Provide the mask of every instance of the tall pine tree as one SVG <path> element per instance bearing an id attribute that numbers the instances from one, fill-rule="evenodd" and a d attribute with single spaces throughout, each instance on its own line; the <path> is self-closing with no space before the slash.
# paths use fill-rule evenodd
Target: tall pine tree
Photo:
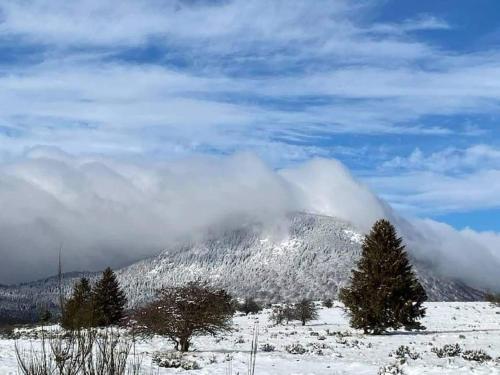
<path id="1" fill-rule="evenodd" d="M 389 221 L 382 219 L 374 224 L 369 234 L 365 237 L 362 247 L 362 255 L 357 265 L 357 269 L 352 271 L 351 286 L 340 290 L 340 298 L 348 310 L 352 328 L 363 329 L 365 333 L 381 334 L 389 328 L 396 329 L 403 327 L 408 330 L 417 329 L 426 329 L 417 320 L 425 315 L 425 309 L 421 306 L 427 298 L 425 291 L 417 279 L 410 264 L 401 238 L 397 236 L 395 228 Z"/>
<path id="2" fill-rule="evenodd" d="M 73 330 L 85 327 L 93 326 L 94 322 L 94 314 L 93 297 L 89 280 L 86 278 L 82 278 L 74 285 L 71 297 L 65 302 L 63 312 L 61 319 L 61 324 L 64 328 Z"/>
<path id="3" fill-rule="evenodd" d="M 94 309 L 96 317 L 96 324 L 99 326 L 104 326 L 118 324 L 123 317 L 124 307 L 127 301 L 125 294 L 121 289 L 113 271 L 108 267 L 103 273 L 102 277 L 95 286 L 93 294 L 94 294 Z"/>

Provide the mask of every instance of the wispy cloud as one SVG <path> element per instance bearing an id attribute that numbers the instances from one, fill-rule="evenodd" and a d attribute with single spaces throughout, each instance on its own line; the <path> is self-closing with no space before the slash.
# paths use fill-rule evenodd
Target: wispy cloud
<path id="1" fill-rule="evenodd" d="M 379 5 L 377 1 L 316 0 L 272 1 L 190 1 L 124 0 L 118 4 L 92 0 L 76 1 L 7 1 L 0 4 L 0 51 L 8 52 L 0 63 L 0 159 L 11 160 L 34 145 L 52 145 L 75 154 L 132 157 L 143 154 L 152 159 L 185 157 L 194 154 L 230 154 L 242 150 L 256 152 L 276 168 L 318 157 L 364 158 L 363 175 L 369 170 L 367 181 L 398 207 L 419 214 L 497 206 L 497 199 L 487 191 L 494 184 L 481 184 L 488 179 L 498 179 L 494 141 L 498 135 L 482 121 L 475 121 L 477 116 L 488 116 L 494 128 L 500 111 L 500 51 L 496 50 L 455 51 L 424 37 L 425 32 L 453 33 L 455 25 L 428 12 L 389 22 L 377 21 L 372 15 Z M 435 142 L 441 144 L 433 152 L 417 146 Z M 442 146 L 457 141 L 462 149 Z M 464 189 L 473 189 L 474 197 L 467 196 Z M 381 169 L 375 165 L 376 161 L 385 162 Z"/>
<path id="2" fill-rule="evenodd" d="M 480 144 L 461 149 L 451 147 L 438 151 L 426 154 L 417 148 L 409 155 L 405 157 L 396 157 L 382 164 L 383 168 L 396 168 L 404 170 L 425 170 L 441 172 L 455 172 L 474 171 L 480 169 L 492 169 L 490 168 L 500 169 L 500 148 L 496 148 L 485 144 Z"/>
<path id="3" fill-rule="evenodd" d="M 403 157 L 398 156 L 383 163 L 377 175 L 372 174 L 367 180 L 387 199 L 398 209 L 418 215 L 440 214 L 452 212 L 462 212 L 493 208 L 500 208 L 500 149 L 489 145 L 480 144 L 461 149 L 450 147 L 438 151 L 426 153 L 417 148 L 407 156 Z"/>
<path id="4" fill-rule="evenodd" d="M 420 123 L 422 116 L 468 114 L 487 111 L 499 113 L 500 84 L 487 78 L 500 74 L 497 55 L 455 56 L 412 36 L 410 31 L 449 28 L 445 21 L 427 14 L 396 24 L 367 24 L 357 15 L 370 10 L 371 4 L 340 1 L 279 1 L 272 4 L 263 1 L 191 2 L 123 1 L 119 6 L 88 0 L 74 4 L 56 1 L 10 2 L 1 5 L 0 35 L 4 44 L 38 46 L 39 63 L 2 66 L 0 101 L 0 123 L 19 131 L 27 143 L 47 143 L 67 147 L 67 129 L 77 123 L 89 125 L 80 129 L 82 148 L 91 147 L 97 151 L 116 150 L 126 143 L 125 150 L 141 151 L 158 148 L 153 136 L 137 145 L 136 132 L 144 132 L 186 144 L 203 144 L 210 148 L 221 149 L 230 144 L 244 143 L 255 135 L 259 141 L 276 132 L 295 134 L 321 133 L 446 135 L 456 132 L 454 127 Z M 44 128 L 47 119 L 57 125 Z M 88 144 L 91 138 L 97 139 L 93 146 Z"/>

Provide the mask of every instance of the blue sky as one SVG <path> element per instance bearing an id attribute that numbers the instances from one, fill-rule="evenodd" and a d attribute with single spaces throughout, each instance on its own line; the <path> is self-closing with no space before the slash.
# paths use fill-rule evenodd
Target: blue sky
<path id="1" fill-rule="evenodd" d="M 120 158 L 173 159 L 198 154 L 228 154 L 251 150 L 277 169 L 318 157 L 338 159 L 398 210 L 412 216 L 436 218 L 459 228 L 500 231 L 500 19 L 500 4 L 497 0 L 389 1 L 298 1 L 122 1 L 118 5 L 95 0 L 76 1 L 6 1 L 0 4 L 0 158 L 5 161 L 15 159 L 37 145 L 52 145 L 72 154 L 99 154 Z"/>

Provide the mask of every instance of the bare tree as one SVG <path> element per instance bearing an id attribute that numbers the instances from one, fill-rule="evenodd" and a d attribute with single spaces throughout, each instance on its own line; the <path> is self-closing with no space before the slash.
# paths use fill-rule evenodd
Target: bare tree
<path id="1" fill-rule="evenodd" d="M 234 309 L 230 295 L 223 290 L 216 290 L 196 282 L 192 282 L 184 286 L 163 288 L 159 292 L 156 300 L 133 314 L 132 319 L 137 330 L 143 333 L 162 335 L 171 339 L 175 344 L 175 349 L 184 352 L 188 351 L 193 336 L 207 334 L 215 335 L 220 332 L 231 330 L 231 319 L 234 313 Z"/>

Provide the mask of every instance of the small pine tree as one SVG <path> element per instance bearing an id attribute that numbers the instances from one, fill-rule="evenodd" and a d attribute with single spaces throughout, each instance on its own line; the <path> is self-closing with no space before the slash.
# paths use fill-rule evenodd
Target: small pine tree
<path id="1" fill-rule="evenodd" d="M 64 303 L 64 307 L 61 319 L 61 324 L 63 328 L 73 330 L 85 327 L 89 327 L 93 325 L 93 317 L 94 313 L 93 302 L 93 297 L 89 280 L 86 278 L 82 278 L 74 285 L 71 297 Z"/>
<path id="2" fill-rule="evenodd" d="M 383 219 L 376 222 L 369 233 L 365 238 L 362 247 L 362 255 L 357 265 L 357 269 L 352 271 L 351 286 L 340 290 L 340 299 L 349 311 L 351 327 L 363 329 L 365 333 L 381 334 L 389 328 L 396 329 L 403 327 L 408 330 L 417 329 L 426 329 L 417 320 L 425 315 L 425 308 L 421 307 L 427 297 L 424 289 L 417 279 L 408 260 L 402 240 L 398 237 L 394 226 L 388 221 Z"/>
<path id="3" fill-rule="evenodd" d="M 318 310 L 314 302 L 308 299 L 302 299 L 302 300 L 294 304 L 293 308 L 294 314 L 295 319 L 301 321 L 303 327 L 307 322 L 318 318 L 318 314 L 317 310 Z"/>
<path id="4" fill-rule="evenodd" d="M 125 294 L 121 289 L 113 271 L 109 267 L 104 270 L 101 278 L 97 283 L 93 291 L 94 301 L 94 307 L 96 322 L 96 326 L 105 326 L 117 324 L 121 321 L 124 316 L 124 308 L 127 301 Z"/>

